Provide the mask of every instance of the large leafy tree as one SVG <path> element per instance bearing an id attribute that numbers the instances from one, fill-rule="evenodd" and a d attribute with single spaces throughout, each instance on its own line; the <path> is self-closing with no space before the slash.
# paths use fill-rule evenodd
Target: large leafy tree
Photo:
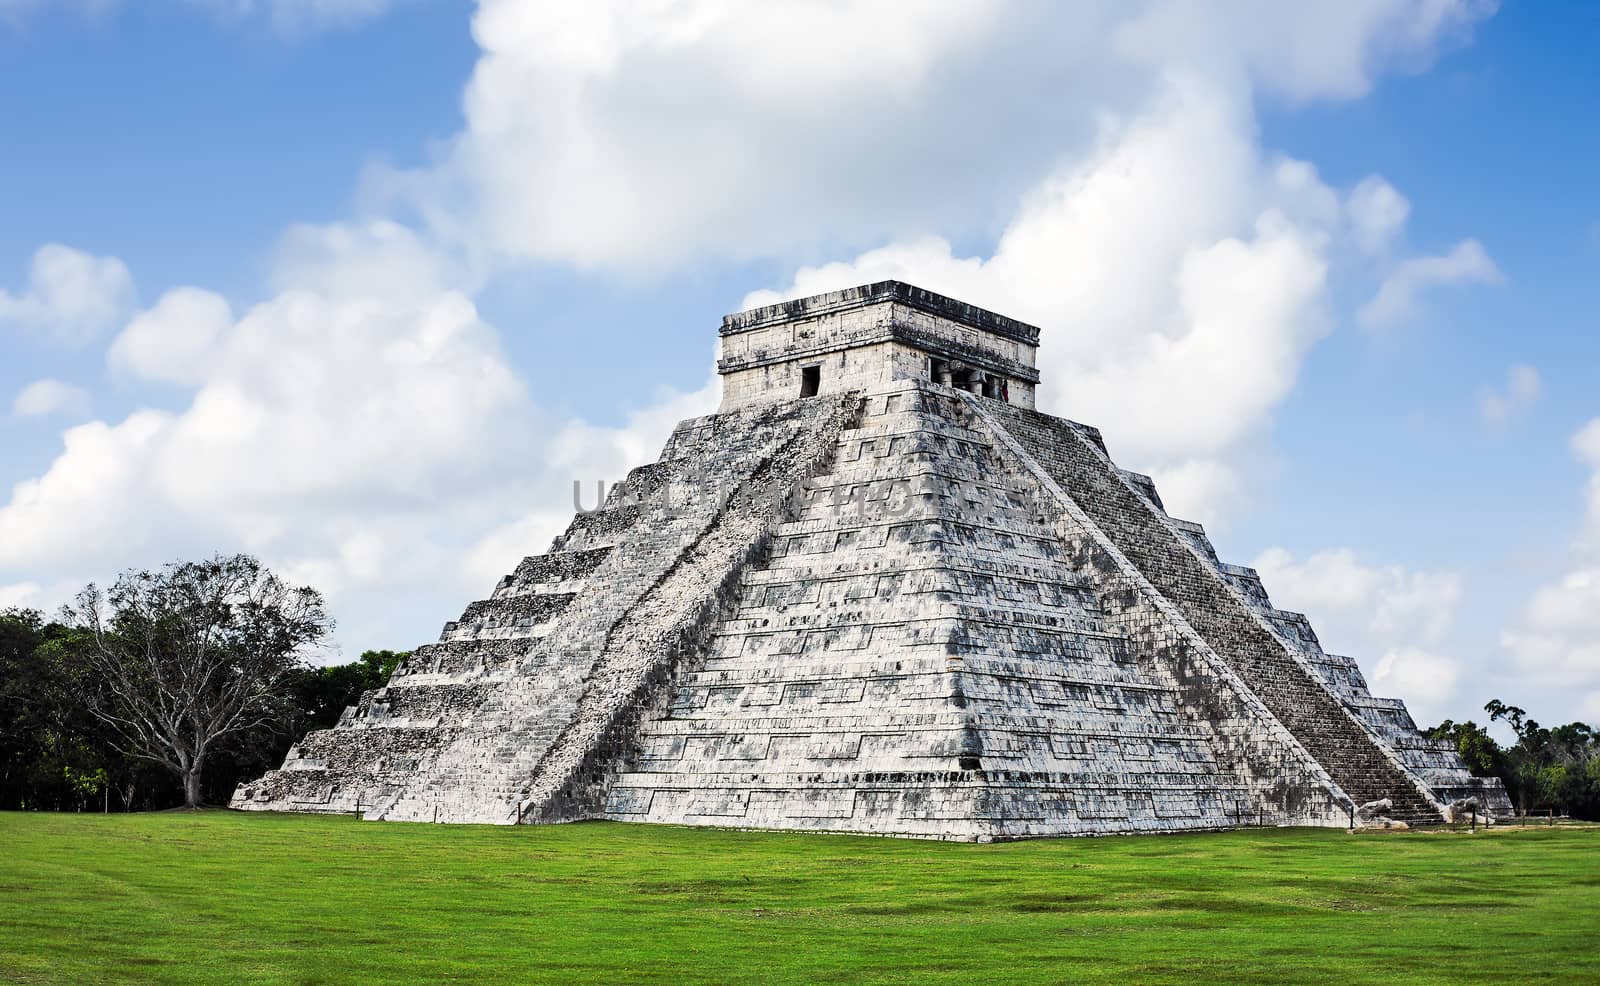
<path id="1" fill-rule="evenodd" d="M 320 593 L 309 587 L 290 587 L 251 556 L 239 555 L 169 565 L 157 571 L 125 571 L 108 590 L 89 584 L 66 611 L 72 625 L 84 634 L 86 661 L 96 688 L 91 698 L 93 713 L 113 728 L 129 753 L 163 765 L 181 781 L 187 808 L 201 805 L 205 761 L 221 740 L 282 720 L 283 679 L 303 664 L 305 653 L 323 640 L 332 627 Z"/>

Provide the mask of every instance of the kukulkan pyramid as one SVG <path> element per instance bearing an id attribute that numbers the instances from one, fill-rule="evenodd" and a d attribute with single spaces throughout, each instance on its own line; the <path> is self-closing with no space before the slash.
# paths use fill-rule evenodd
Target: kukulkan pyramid
<path id="1" fill-rule="evenodd" d="M 308 734 L 278 769 L 236 791 L 235 809 L 363 813 L 366 819 L 510 824 L 596 819 L 968 839 L 1209 829 L 1261 824 L 1346 826 L 1359 806 L 1388 798 L 1387 816 L 1416 825 L 1445 821 L 1464 798 L 1490 812 L 1511 810 L 1500 784 L 1471 777 L 1450 745 L 1423 738 L 1400 700 L 1372 696 L 1354 659 L 1325 653 L 1304 616 L 1275 608 L 1255 571 L 1220 561 L 1201 526 L 1168 515 L 1150 478 L 1115 466 L 1097 430 L 1034 410 L 1038 328 L 892 280 L 731 315 L 721 323 L 721 410 L 679 423 L 657 462 L 634 469 L 594 511 L 580 512 L 547 553 L 528 557 L 329 729 Z"/>

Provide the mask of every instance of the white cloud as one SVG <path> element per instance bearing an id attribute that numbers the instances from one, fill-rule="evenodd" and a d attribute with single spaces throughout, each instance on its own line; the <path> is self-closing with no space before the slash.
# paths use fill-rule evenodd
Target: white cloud
<path id="1" fill-rule="evenodd" d="M 1539 588 L 1526 605 L 1517 626 L 1501 633 L 1501 643 L 1509 651 L 1514 669 L 1536 684 L 1553 687 L 1590 689 L 1600 685 L 1600 565 L 1573 569 L 1556 581 Z"/>
<path id="2" fill-rule="evenodd" d="M 282 291 L 230 321 L 222 299 L 197 289 L 177 289 L 137 317 L 113 347 L 113 364 L 189 388 L 193 398 L 178 412 L 140 410 L 119 421 L 92 421 L 66 430 L 61 453 L 42 475 L 18 484 L 0 510 L 0 576 L 25 575 L 28 582 L 73 585 L 132 564 L 244 549 L 330 593 L 352 644 L 393 640 L 396 600 L 416 592 L 447 611 L 428 613 L 442 623 L 451 605 L 483 593 L 522 556 L 545 546 L 501 537 L 498 550 L 477 547 L 530 510 L 546 524 L 513 526 L 508 535 L 554 534 L 556 519 L 569 517 L 572 477 L 620 479 L 627 469 L 654 458 L 678 414 L 707 410 L 715 390 L 680 396 L 667 393 L 616 429 L 553 419 L 541 411 L 500 352 L 496 332 L 481 319 L 472 301 L 448 282 L 448 264 L 426 264 L 426 249 L 392 229 L 345 227 L 291 241 L 274 280 Z M 393 281 L 381 283 L 370 250 L 379 242 L 414 262 L 391 267 Z M 296 243 L 313 243 L 320 263 L 305 266 L 292 257 Z"/>
<path id="3" fill-rule="evenodd" d="M 596 427 L 580 420 L 568 421 L 552 435 L 545 451 L 549 473 L 560 481 L 548 487 L 536 508 L 486 533 L 465 555 L 462 570 L 474 584 L 491 584 L 527 554 L 541 550 L 571 522 L 575 507 L 572 483 L 580 484 L 577 496 L 584 507 L 592 509 L 598 501 L 598 488 L 609 489 L 635 467 L 656 460 L 664 443 L 680 420 L 715 412 L 720 396 L 720 382 L 712 369 L 704 386 L 694 392 L 680 393 L 665 389 L 657 393 L 653 404 L 630 413 L 621 428 Z"/>
<path id="4" fill-rule="evenodd" d="M 227 330 L 189 407 L 178 414 L 142 411 L 117 424 L 94 422 L 67 432 L 65 451 L 44 476 L 19 486 L 0 515 L 0 567 L 49 558 L 90 560 L 99 557 L 104 543 L 150 550 L 175 528 L 245 548 L 267 547 L 304 523 L 341 527 L 340 521 L 366 513 L 407 512 L 494 484 L 527 449 L 532 412 L 521 384 L 501 360 L 495 338 L 466 297 L 442 287 L 424 300 L 407 291 L 396 298 L 289 290 L 254 308 Z M 179 311 L 180 306 L 156 307 L 150 314 Z"/>
<path id="5" fill-rule="evenodd" d="M 1271 548 L 1259 555 L 1252 565 L 1261 575 L 1270 594 L 1280 607 L 1308 613 L 1330 651 L 1345 653 L 1384 651 L 1403 645 L 1436 645 L 1449 631 L 1461 593 L 1461 577 L 1455 573 L 1416 571 L 1397 565 L 1371 565 L 1349 548 L 1328 549 L 1299 560 L 1282 548 Z"/>
<path id="6" fill-rule="evenodd" d="M 1283 548 L 1271 548 L 1252 561 L 1275 605 L 1308 615 L 1326 651 L 1354 656 L 1373 675 L 1369 683 L 1375 694 L 1404 698 L 1418 723 L 1427 724 L 1449 714 L 1463 666 L 1459 659 L 1436 652 L 1452 629 L 1463 583 L 1457 573 L 1420 571 L 1397 565 L 1371 565 L 1349 548 L 1328 549 L 1299 560 Z"/>
<path id="7" fill-rule="evenodd" d="M 1347 200 L 1347 209 L 1354 242 L 1362 251 L 1373 254 L 1381 254 L 1387 251 L 1396 237 L 1404 228 L 1410 213 L 1410 202 L 1384 178 L 1374 175 L 1363 180 L 1350 193 Z"/>
<path id="8" fill-rule="evenodd" d="M 14 400 L 12 410 L 14 415 L 21 417 L 37 417 L 58 414 L 76 417 L 88 416 L 92 402 L 88 392 L 82 388 L 49 378 L 33 382 L 20 391 Z"/>
<path id="9" fill-rule="evenodd" d="M 1504 390 L 1488 389 L 1481 394 L 1479 403 L 1480 413 L 1485 423 L 1494 428 L 1503 428 L 1517 415 L 1529 408 L 1537 399 L 1542 389 L 1541 378 L 1536 368 L 1523 364 L 1513 364 L 1508 370 Z"/>
<path id="10" fill-rule="evenodd" d="M 1449 717 L 1455 710 L 1454 698 L 1462 671 L 1460 663 L 1454 659 L 1413 648 L 1403 648 L 1385 653 L 1375 665 L 1369 684 L 1374 694 L 1404 698 L 1415 722 L 1424 729 Z"/>
<path id="11" fill-rule="evenodd" d="M 169 291 L 151 308 L 138 314 L 114 340 L 108 352 L 108 362 L 113 370 L 141 379 L 196 386 L 205 380 L 219 354 L 222 336 L 233 323 L 232 311 L 226 299 L 212 292 L 185 287 Z"/>
<path id="12" fill-rule="evenodd" d="M 1041 407 L 1104 427 L 1118 461 L 1154 473 L 1175 513 L 1216 524 L 1238 503 L 1237 460 L 1261 434 L 1271 410 L 1289 393 L 1307 350 L 1330 328 L 1326 282 L 1329 244 L 1341 218 L 1337 197 L 1304 162 L 1267 159 L 1253 145 L 1245 108 L 1229 92 L 1192 77 L 1174 80 L 1162 98 L 1132 121 L 1108 123 L 1095 152 L 1051 176 L 1028 195 L 989 258 L 955 258 L 944 240 L 924 239 L 870 251 L 850 262 L 802 269 L 784 290 L 752 294 L 749 305 L 895 276 L 1041 324 Z"/>
<path id="13" fill-rule="evenodd" d="M 1436 286 L 1476 282 L 1494 284 L 1503 282 L 1503 275 L 1479 242 L 1470 239 L 1459 242 L 1448 254 L 1410 258 L 1400 263 L 1386 278 L 1375 295 L 1359 312 L 1362 323 L 1373 328 L 1393 326 L 1417 315 L 1420 295 Z"/>
<path id="14" fill-rule="evenodd" d="M 1585 489 L 1586 516 L 1573 544 L 1575 563 L 1565 574 L 1537 589 L 1524 607 L 1516 624 L 1502 632 L 1499 639 L 1509 656 L 1512 669 L 1536 684 L 1570 690 L 1579 689 L 1600 691 L 1600 418 L 1595 418 L 1574 434 L 1570 443 L 1575 456 L 1592 470 Z M 1592 706 L 1597 699 L 1592 695 L 1588 701 Z"/>
<path id="15" fill-rule="evenodd" d="M 1180 58 L 1217 76 L 1244 70 L 1264 91 L 1300 103 L 1321 99 L 1350 99 L 1366 95 L 1378 74 L 1389 68 L 1426 66 L 1440 46 L 1460 40 L 1474 23 L 1496 11 L 1497 0 L 1424 0 L 1420 2 L 1391 2 L 1387 0 L 1350 0 L 1335 4 L 1287 4 L 1266 0 L 1194 4 L 1179 1 L 1127 5 L 1135 14 L 1123 37 L 1124 44 L 1160 62 Z"/>
<path id="16" fill-rule="evenodd" d="M 512 257 L 600 266 L 674 265 L 699 256 L 756 256 L 789 250 L 798 244 L 873 234 L 917 210 L 951 219 L 974 197 L 993 199 L 996 175 L 1007 170 L 994 156 L 1043 158 L 1044 147 L 984 140 L 985 120 L 1020 117 L 963 90 L 981 67 L 1009 78 L 1070 75 L 1087 41 L 1057 35 L 1063 59 L 1055 68 L 1032 58 L 1012 68 L 979 55 L 1012 42 L 998 2 L 803 2 L 788 4 L 598 0 L 580 5 L 482 0 L 473 27 L 484 50 L 464 99 L 468 125 L 440 169 L 387 178 L 394 191 L 414 200 L 441 232 L 464 246 L 481 244 Z M 930 193 L 951 180 L 967 185 L 964 196 L 936 198 Z M 937 118 L 966 135 L 958 142 L 934 127 Z M 1052 121 L 1062 114 L 1047 105 L 1039 112 Z"/>
<path id="17" fill-rule="evenodd" d="M 108 359 L 118 371 L 191 389 L 188 406 L 74 427 L 47 473 L 18 485 L 0 512 L 0 576 L 40 580 L 104 574 L 131 562 L 243 547 L 333 592 L 349 638 L 388 642 L 409 597 L 448 609 L 569 517 L 572 478 L 612 478 L 651 458 L 676 417 L 708 409 L 715 388 L 662 400 L 618 429 L 552 418 L 506 363 L 472 300 L 479 274 L 513 263 L 552 261 L 631 274 L 705 258 L 851 255 L 847 263 L 798 271 L 787 294 L 893 273 L 1045 325 L 1046 406 L 1106 426 L 1121 460 L 1157 472 L 1177 510 L 1212 522 L 1238 506 L 1243 466 L 1330 320 L 1327 278 L 1338 238 L 1383 221 L 1331 190 L 1308 163 L 1279 159 L 1258 146 L 1255 101 L 1341 99 L 1364 93 L 1381 71 L 1420 63 L 1486 6 L 1447 0 L 1368 0 L 1316 9 L 1248 0 L 1196 9 L 1185 3 L 816 0 L 778 6 L 707 0 L 561 4 L 482 0 L 473 27 L 483 51 L 464 99 L 467 124 L 431 169 L 373 173 L 365 202 L 416 209 L 423 234 L 384 220 L 294 228 L 283 238 L 266 302 L 238 312 L 196 288 L 169 292 L 127 326 Z M 976 241 L 1005 230 L 988 256 L 957 257 L 948 243 Z"/>
<path id="18" fill-rule="evenodd" d="M 1251 86 L 1298 101 L 1359 96 L 1388 67 L 1418 63 L 1493 7 L 1468 0 L 1375 0 L 1316 7 L 1245 0 L 1196 6 L 1177 0 L 1087 0 L 1069 5 L 1032 0 L 808 0 L 778 5 L 719 0 L 595 0 L 581 5 L 481 0 L 473 31 L 484 49 L 465 97 L 467 124 L 437 168 L 375 177 L 374 190 L 403 198 L 453 242 L 520 258 L 602 267 L 676 266 L 704 257 L 764 257 L 912 239 L 936 231 L 951 239 L 991 233 L 1026 190 L 1088 147 L 1107 118 L 1123 118 L 1165 90 L 1172 74 L 1208 79 L 1240 106 L 1252 100 Z"/>
<path id="19" fill-rule="evenodd" d="M 1154 474 L 1174 512 L 1216 526 L 1241 512 L 1248 488 L 1242 472 L 1258 457 L 1274 411 L 1292 389 L 1308 351 L 1333 325 L 1327 273 L 1344 238 L 1363 253 L 1382 253 L 1401 234 L 1410 206 L 1388 183 L 1374 175 L 1342 198 L 1305 162 L 1273 157 L 1258 146 L 1253 91 L 1239 77 L 1293 100 L 1348 98 L 1366 92 L 1376 72 L 1396 58 L 1425 58 L 1443 38 L 1492 9 L 1484 5 L 1360 3 L 1330 8 L 1248 3 L 1206 6 L 1154 3 L 1110 11 L 1115 42 L 1086 57 L 1103 77 L 1112 61 L 1138 81 L 1113 98 L 1094 93 L 1098 136 L 1083 152 L 1066 143 L 1059 164 L 1026 190 L 991 254 L 958 258 L 943 237 L 907 237 L 841 262 L 803 268 L 782 289 L 752 293 L 748 305 L 895 276 L 1041 324 L 1041 408 L 1101 425 L 1120 462 Z M 1401 277 L 1409 294 L 1438 272 L 1426 264 Z"/>
<path id="20" fill-rule="evenodd" d="M 126 266 L 116 257 L 99 257 L 59 244 L 46 244 L 33 254 L 26 286 L 16 294 L 0 288 L 0 328 L 8 324 L 66 345 L 82 345 L 117 323 L 134 304 L 134 284 Z"/>

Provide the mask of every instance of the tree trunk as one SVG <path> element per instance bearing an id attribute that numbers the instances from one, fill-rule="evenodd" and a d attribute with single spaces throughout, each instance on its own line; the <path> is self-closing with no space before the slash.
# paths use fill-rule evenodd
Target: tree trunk
<path id="1" fill-rule="evenodd" d="M 201 761 L 197 759 L 191 763 L 184 776 L 185 807 L 191 809 L 201 807 Z"/>

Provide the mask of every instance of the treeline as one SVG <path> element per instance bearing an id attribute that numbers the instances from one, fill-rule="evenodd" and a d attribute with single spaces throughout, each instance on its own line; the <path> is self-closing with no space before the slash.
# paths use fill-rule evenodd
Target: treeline
<path id="1" fill-rule="evenodd" d="M 286 588 L 246 555 L 126 574 L 106 593 L 91 587 L 56 620 L 29 609 L 0 610 L 0 810 L 121 811 L 162 809 L 191 804 L 226 804 L 236 785 L 279 765 L 292 743 L 312 729 L 329 727 L 365 690 L 381 686 L 405 653 L 369 650 L 351 664 L 310 668 L 301 658 L 305 644 L 319 640 L 331 625 L 320 613 L 320 597 L 310 590 Z"/>
<path id="2" fill-rule="evenodd" d="M 366 690 L 382 686 L 405 653 L 368 651 L 352 664 L 310 668 L 303 659 L 334 627 L 315 589 L 289 586 L 250 556 L 237 555 L 124 572 L 106 589 L 90 584 L 53 620 L 34 610 L 0 610 L 0 809 L 128 811 L 227 803 L 236 785 L 279 765 L 291 745 L 310 730 L 329 727 Z M 1495 700 L 1484 706 L 1491 722 L 1505 722 L 1517 740 L 1504 748 L 1477 723 L 1446 721 L 1426 733 L 1454 744 L 1473 775 L 1500 777 L 1518 810 L 1600 820 L 1600 734 L 1582 722 L 1544 729 L 1520 708 Z"/>
<path id="3" fill-rule="evenodd" d="M 1512 729 L 1517 741 L 1503 748 L 1487 731 L 1471 720 L 1458 723 L 1449 719 L 1425 732 L 1430 738 L 1451 741 L 1474 776 L 1500 777 L 1516 809 L 1522 813 L 1553 813 L 1589 820 L 1600 820 L 1600 734 L 1592 727 L 1579 721 L 1547 729 L 1528 717 L 1524 709 L 1495 700 L 1485 704 L 1490 722 L 1501 721 Z"/>

